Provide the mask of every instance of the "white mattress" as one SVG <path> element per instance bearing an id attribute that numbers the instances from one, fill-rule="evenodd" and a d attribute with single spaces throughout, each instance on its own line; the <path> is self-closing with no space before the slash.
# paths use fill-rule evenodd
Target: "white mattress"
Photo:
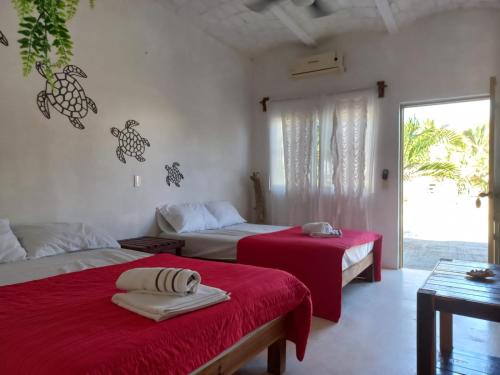
<path id="1" fill-rule="evenodd" d="M 44 278 L 60 274 L 84 270 L 89 268 L 93 268 L 124 263 L 146 257 L 151 256 L 151 254 L 123 249 L 99 249 L 97 250 L 86 250 L 77 252 L 69 253 L 29 260 L 0 264 L 0 286 L 4 285 L 13 284 Z"/>
<path id="2" fill-rule="evenodd" d="M 236 260 L 236 254 L 237 242 L 244 237 L 252 235 L 280 231 L 289 228 L 284 226 L 276 226 L 244 223 L 230 226 L 219 229 L 184 233 L 177 233 L 173 231 L 163 229 L 161 236 L 166 238 L 177 239 L 183 239 L 186 243 L 183 252 L 184 256 L 223 260 Z M 342 265 L 342 271 L 359 262 L 364 258 L 372 251 L 374 243 L 369 243 L 347 249 L 344 255 Z"/>

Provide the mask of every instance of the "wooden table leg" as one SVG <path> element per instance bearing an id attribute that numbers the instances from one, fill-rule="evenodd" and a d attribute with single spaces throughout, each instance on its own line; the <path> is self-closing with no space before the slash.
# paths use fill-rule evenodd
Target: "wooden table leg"
<path id="1" fill-rule="evenodd" d="M 434 296 L 435 292 L 423 289 L 419 289 L 417 296 L 417 375 L 435 375 L 436 371 L 436 315 L 434 307 Z"/>
<path id="2" fill-rule="evenodd" d="M 284 373 L 286 368 L 286 341 L 283 337 L 268 347 L 268 372 L 274 375 L 280 375 Z"/>
<path id="3" fill-rule="evenodd" d="M 440 311 L 440 351 L 442 356 L 447 356 L 451 355 L 453 348 L 453 315 L 449 313 Z"/>

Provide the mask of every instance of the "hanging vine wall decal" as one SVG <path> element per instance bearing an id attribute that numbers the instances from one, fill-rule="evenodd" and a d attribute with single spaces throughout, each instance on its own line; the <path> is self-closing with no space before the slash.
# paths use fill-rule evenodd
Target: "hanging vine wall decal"
<path id="1" fill-rule="evenodd" d="M 50 119 L 49 103 L 59 112 L 67 117 L 72 125 L 77 129 L 84 130 L 84 125 L 79 120 L 87 116 L 89 107 L 95 113 L 97 113 L 97 107 L 93 100 L 87 97 L 82 87 L 75 77 L 87 78 L 87 75 L 78 67 L 74 65 L 69 65 L 64 68 L 62 72 L 55 73 L 52 84 L 47 81 L 45 90 L 41 91 L 37 97 L 37 104 L 41 112 L 46 118 Z M 36 68 L 40 75 L 47 79 L 46 72 L 46 68 L 42 63 L 38 62 Z"/>
<path id="2" fill-rule="evenodd" d="M 30 74 L 38 61 L 42 62 L 47 80 L 52 84 L 54 77 L 54 69 L 60 69 L 69 64 L 73 55 L 73 42 L 68 27 L 68 23 L 76 14 L 80 0 L 12 0 L 13 5 L 17 12 L 19 20 L 19 33 L 22 37 L 18 40 L 24 75 Z M 91 7 L 95 5 L 95 0 L 88 0 Z"/>
<path id="3" fill-rule="evenodd" d="M 146 146 L 150 148 L 150 143 L 147 139 L 143 137 L 133 128 L 139 125 L 138 121 L 132 120 L 126 121 L 125 129 L 121 130 L 115 127 L 111 128 L 111 134 L 118 138 L 118 142 L 119 144 L 116 150 L 116 154 L 118 158 L 122 163 L 126 163 L 124 155 L 136 158 L 140 163 L 147 160 L 142 156 L 146 149 Z"/>
<path id="4" fill-rule="evenodd" d="M 166 182 L 168 186 L 172 186 L 170 185 L 173 184 L 178 187 L 180 187 L 181 180 L 185 179 L 184 178 L 183 174 L 181 173 L 179 169 L 180 165 L 178 162 L 175 162 L 171 165 L 173 166 L 165 165 L 165 168 L 167 172 Z"/>
<path id="5" fill-rule="evenodd" d="M 9 44 L 7 39 L 4 34 L 0 31 L 0 43 L 6 46 L 8 46 L 8 44 Z"/>

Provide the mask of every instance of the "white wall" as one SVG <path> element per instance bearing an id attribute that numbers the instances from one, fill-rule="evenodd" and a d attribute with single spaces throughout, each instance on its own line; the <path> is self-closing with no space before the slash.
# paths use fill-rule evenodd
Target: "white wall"
<path id="1" fill-rule="evenodd" d="M 298 47 L 291 47 L 274 50 L 255 60 L 254 97 L 253 167 L 266 173 L 268 159 L 266 137 L 265 116 L 257 103 L 263 95 L 273 98 L 289 98 L 346 91 L 374 86 L 376 81 L 385 80 L 389 86 L 386 97 L 382 102 L 382 125 L 377 150 L 377 176 L 385 168 L 390 169 L 390 179 L 383 183 L 380 177 L 376 181 L 376 213 L 374 217 L 374 228 L 384 234 L 383 266 L 395 268 L 398 264 L 398 215 L 399 111 L 400 103 L 487 94 L 489 86 L 489 77 L 493 75 L 500 77 L 500 11 L 464 11 L 438 15 L 422 20 L 394 35 L 371 33 L 345 35 L 322 44 L 319 52 L 333 49 L 345 52 L 347 70 L 346 74 L 296 81 L 289 80 L 287 73 L 288 64 L 298 56 L 303 56 L 319 51 Z"/>
<path id="2" fill-rule="evenodd" d="M 17 18 L 10 1 L 0 2 L 0 28 L 10 40 L 10 47 L 0 47 L 0 217 L 7 217 L 16 223 L 48 221 L 83 221 L 104 227 L 119 238 L 143 234 L 154 230 L 154 208 L 164 202 L 191 200 L 226 199 L 232 200 L 244 214 L 248 213 L 248 192 L 250 117 L 250 82 L 251 64 L 226 47 L 180 19 L 168 9 L 164 2 L 156 0 L 98 0 L 95 10 L 90 10 L 86 1 L 81 2 L 79 15 L 70 23 L 75 45 L 73 62 L 87 72 L 88 78 L 80 80 L 88 96 L 97 103 L 99 114 L 90 113 L 83 121 L 86 127 L 84 131 L 75 130 L 66 118 L 51 108 L 51 120 L 45 119 L 36 106 L 36 96 L 44 87 L 44 80 L 35 72 L 28 78 L 22 78 L 17 38 Z M 110 133 L 110 127 L 123 128 L 127 119 L 135 119 L 141 123 L 138 129 L 152 144 L 145 154 L 146 162 L 140 163 L 129 157 L 125 166 L 116 157 L 117 140 Z M 164 164 L 180 161 L 185 179 L 180 189 L 166 186 Z M 134 174 L 142 176 L 143 186 L 137 190 L 132 187 Z"/>
<path id="3" fill-rule="evenodd" d="M 488 90 L 488 76 L 500 74 L 500 13 L 493 11 L 469 11 L 439 15 L 420 21 L 395 35 L 369 33 L 345 35 L 322 44 L 321 50 L 339 49 L 346 54 L 346 74 L 299 81 L 289 81 L 286 67 L 295 57 L 317 52 L 300 47 L 287 47 L 269 52 L 250 63 L 181 19 L 160 0 L 110 0 L 98 2 L 94 11 L 83 1 L 78 15 L 71 25 L 75 46 L 74 63 L 84 69 L 89 78 L 81 81 L 88 95 L 97 103 L 99 114 L 90 113 L 83 121 L 86 126 L 84 131 L 75 130 L 65 117 L 51 108 L 52 119 L 45 119 L 36 106 L 36 94 L 45 87 L 43 80 L 35 71 L 29 78 L 22 78 L 17 43 L 17 19 L 10 1 L 0 2 L 0 28 L 10 40 L 10 47 L 0 47 L 0 217 L 9 217 L 14 222 L 25 222 L 81 220 L 106 228 L 119 238 L 155 231 L 153 209 L 162 202 L 226 198 L 233 201 L 243 213 L 249 214 L 247 176 L 252 168 L 267 173 L 267 151 L 265 120 L 257 102 L 263 96 L 282 98 L 340 92 L 372 86 L 378 80 L 386 80 L 389 85 L 387 96 L 382 103 L 382 134 L 378 146 L 376 171 L 389 168 L 391 175 L 387 184 L 377 179 L 375 228 L 384 234 L 384 266 L 397 266 L 398 167 L 399 105 L 404 102 L 485 94 Z M 108 130 L 113 126 L 122 128 L 127 119 L 137 119 L 141 124 L 138 129 L 152 144 L 145 154 L 147 161 L 142 164 L 128 157 L 125 166 L 115 156 L 116 142 Z M 179 161 L 186 177 L 180 189 L 166 186 L 164 164 Z M 137 190 L 132 187 L 134 174 L 142 176 L 143 186 Z"/>

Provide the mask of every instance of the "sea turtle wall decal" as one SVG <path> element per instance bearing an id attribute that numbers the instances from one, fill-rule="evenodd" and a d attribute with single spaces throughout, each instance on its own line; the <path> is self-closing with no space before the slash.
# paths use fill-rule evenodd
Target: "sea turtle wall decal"
<path id="1" fill-rule="evenodd" d="M 180 187 L 181 180 L 185 179 L 183 175 L 180 171 L 178 167 L 180 167 L 180 163 L 176 162 L 175 162 L 171 165 L 173 166 L 168 165 L 164 165 L 167 172 L 166 182 L 168 186 L 172 186 L 170 185 L 173 184 L 178 187 Z"/>
<path id="2" fill-rule="evenodd" d="M 146 146 L 150 148 L 150 142 L 145 138 L 143 138 L 134 128 L 140 124 L 134 120 L 128 120 L 125 125 L 125 129 L 121 130 L 115 127 L 111 128 L 111 134 L 118 138 L 119 145 L 116 150 L 116 155 L 121 162 L 126 163 L 124 155 L 136 158 L 140 163 L 147 160 L 142 156 L 146 149 Z"/>
<path id="3" fill-rule="evenodd" d="M 7 39 L 4 34 L 0 31 L 0 43 L 6 46 L 8 46 L 8 44 L 9 44 Z"/>
<path id="4" fill-rule="evenodd" d="M 80 120 L 86 117 L 89 108 L 95 113 L 97 113 L 97 107 L 93 100 L 87 97 L 82 87 L 75 77 L 87 78 L 87 75 L 78 67 L 74 65 L 67 65 L 62 72 L 56 73 L 55 72 L 53 86 L 47 81 L 45 90 L 41 91 L 38 95 L 37 100 L 37 104 L 41 112 L 46 118 L 50 119 L 49 104 L 51 104 L 57 111 L 66 116 L 74 127 L 81 130 L 85 128 Z M 36 62 L 36 68 L 40 75 L 46 79 L 43 64 Z"/>

